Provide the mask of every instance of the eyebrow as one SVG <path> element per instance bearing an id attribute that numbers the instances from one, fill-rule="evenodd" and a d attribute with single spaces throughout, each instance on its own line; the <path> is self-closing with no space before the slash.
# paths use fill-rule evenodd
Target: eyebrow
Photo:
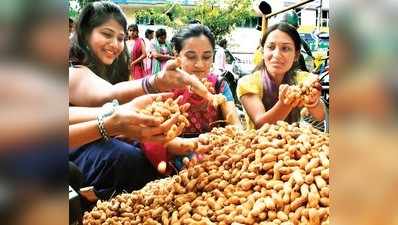
<path id="1" fill-rule="evenodd" d="M 113 33 L 116 33 L 114 30 L 108 27 L 104 27 L 103 29 L 107 30 Z M 125 33 L 123 32 L 122 32 L 117 35 L 121 35 L 125 36 Z"/>
<path id="2" fill-rule="evenodd" d="M 270 41 L 272 42 L 265 42 L 265 44 L 270 44 L 268 43 L 275 44 L 281 44 L 290 45 L 294 45 L 294 43 L 286 42 L 274 42 Z"/>
<path id="3" fill-rule="evenodd" d="M 193 50 L 189 50 L 185 53 L 188 54 L 195 54 L 197 53 Z M 208 54 L 207 53 L 211 54 L 213 52 L 211 51 L 205 51 L 204 54 Z"/>

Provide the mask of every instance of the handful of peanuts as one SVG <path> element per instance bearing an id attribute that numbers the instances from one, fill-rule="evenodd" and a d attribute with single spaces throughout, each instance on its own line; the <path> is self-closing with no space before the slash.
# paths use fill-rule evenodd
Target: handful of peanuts
<path id="1" fill-rule="evenodd" d="M 297 99 L 301 99 L 303 102 L 308 104 L 309 102 L 310 97 L 308 97 L 314 94 L 314 93 L 318 88 L 318 83 L 319 83 L 317 78 L 315 75 L 311 75 L 308 79 L 302 82 L 297 85 L 289 85 L 287 88 L 286 94 L 286 98 L 284 103 L 287 104 L 287 102 L 291 102 Z"/>
<path id="2" fill-rule="evenodd" d="M 205 225 L 220 224 L 259 224 L 308 225 L 329 224 L 330 211 L 329 192 L 329 135 L 311 127 L 301 127 L 297 124 L 290 124 L 280 121 L 275 125 L 266 124 L 258 130 L 243 130 L 230 126 L 223 128 L 214 128 L 210 133 L 200 136 L 199 140 L 204 147 L 201 151 L 206 154 L 202 161 L 181 171 L 178 175 L 149 183 L 143 189 L 119 195 L 109 201 L 98 201 L 96 206 L 89 212 L 84 212 L 83 225 L 101 224 L 105 225 L 116 224 L 124 225 L 141 224 Z"/>
<path id="3" fill-rule="evenodd" d="M 162 97 L 158 97 L 152 104 L 137 112 L 147 115 L 150 115 L 160 117 L 165 121 L 176 115 L 178 116 L 176 124 L 172 125 L 165 135 L 168 140 L 171 140 L 180 135 L 185 127 L 189 126 L 189 122 L 187 118 L 188 114 L 184 111 L 185 109 L 178 105 L 178 98 L 175 100 L 169 97 L 166 101 L 162 101 Z M 165 161 L 161 161 L 158 165 L 157 168 L 160 173 L 164 174 L 167 168 L 167 164 Z"/>
<path id="4" fill-rule="evenodd" d="M 165 134 L 168 139 L 172 139 L 180 135 L 182 131 L 185 127 L 189 126 L 189 122 L 187 118 L 188 115 L 181 106 L 177 103 L 179 99 L 173 100 L 172 98 L 168 98 L 166 101 L 162 101 L 162 97 L 157 97 L 155 101 L 150 105 L 138 111 L 140 113 L 157 117 L 161 117 L 165 121 L 169 119 L 176 114 L 178 116 L 176 124 L 173 124 L 170 129 Z"/>

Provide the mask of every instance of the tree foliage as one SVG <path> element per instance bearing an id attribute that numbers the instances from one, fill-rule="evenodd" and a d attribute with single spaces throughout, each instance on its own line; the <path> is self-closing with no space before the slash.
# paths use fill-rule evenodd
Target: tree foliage
<path id="1" fill-rule="evenodd" d="M 79 4 L 80 8 L 81 9 L 85 7 L 83 6 L 85 6 L 91 2 L 100 1 L 98 0 L 77 0 Z"/>
<path id="2" fill-rule="evenodd" d="M 201 23 L 209 27 L 215 35 L 217 40 L 221 39 L 232 31 L 236 24 L 244 20 L 252 15 L 251 4 L 251 0 L 224 0 L 224 4 L 220 4 L 220 2 L 215 0 L 203 0 L 191 9 L 187 9 L 178 4 L 173 4 L 169 3 L 161 7 L 150 9 L 143 9 L 136 12 L 137 19 L 144 18 L 156 24 L 163 24 L 171 27 L 176 28 L 189 23 L 189 21 L 196 19 L 201 21 Z"/>
<path id="3" fill-rule="evenodd" d="M 217 40 L 222 39 L 232 31 L 237 23 L 243 21 L 249 17 L 254 15 L 251 8 L 251 0 L 225 0 L 221 1 L 215 0 L 202 0 L 197 3 L 197 5 L 191 8 L 186 8 L 177 3 L 172 3 L 170 2 L 159 7 L 155 7 L 147 9 L 141 9 L 135 12 L 138 21 L 143 20 L 147 21 L 151 24 L 160 24 L 175 28 L 178 28 L 186 24 L 195 19 L 200 20 L 202 24 L 207 25 L 215 35 Z M 72 1 L 77 1 L 79 6 L 79 10 L 89 3 L 94 2 L 99 0 L 69 0 Z M 68 14 L 73 15 L 77 13 L 70 9 Z"/>

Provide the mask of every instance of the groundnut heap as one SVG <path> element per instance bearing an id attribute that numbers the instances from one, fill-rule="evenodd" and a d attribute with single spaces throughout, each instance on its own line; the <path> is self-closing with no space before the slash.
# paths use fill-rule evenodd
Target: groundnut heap
<path id="1" fill-rule="evenodd" d="M 181 171 L 178 175 L 150 183 L 141 190 L 119 195 L 109 201 L 99 201 L 92 211 L 84 213 L 84 225 L 102 224 L 106 225 L 115 224 L 127 225 L 136 224 L 208 224 L 231 224 L 235 225 L 244 224 L 295 224 L 329 224 L 330 211 L 329 204 L 329 136 L 311 127 L 300 127 L 296 124 L 288 124 L 280 121 L 276 125 L 265 125 L 258 130 L 241 130 L 231 126 L 224 128 L 214 128 L 212 132 L 200 137 L 201 145 L 198 151 L 208 154 L 199 163 Z"/>

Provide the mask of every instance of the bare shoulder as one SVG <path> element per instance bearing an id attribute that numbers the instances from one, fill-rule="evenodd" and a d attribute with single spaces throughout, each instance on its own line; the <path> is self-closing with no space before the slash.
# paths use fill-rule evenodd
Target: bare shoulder
<path id="1" fill-rule="evenodd" d="M 89 72 L 91 70 L 89 69 L 85 66 L 78 65 L 78 66 L 69 67 L 69 77 L 72 78 L 70 77 L 80 76 L 84 74 Z"/>
<path id="2" fill-rule="evenodd" d="M 91 76 L 95 75 L 88 67 L 84 66 L 77 66 L 73 67 L 69 67 L 69 83 L 79 81 L 85 78 L 91 77 Z"/>
<path id="3" fill-rule="evenodd" d="M 88 77 L 89 77 L 92 72 L 90 69 L 85 66 L 76 66 L 74 67 L 69 67 L 69 89 L 72 90 L 82 83 L 82 81 Z"/>

